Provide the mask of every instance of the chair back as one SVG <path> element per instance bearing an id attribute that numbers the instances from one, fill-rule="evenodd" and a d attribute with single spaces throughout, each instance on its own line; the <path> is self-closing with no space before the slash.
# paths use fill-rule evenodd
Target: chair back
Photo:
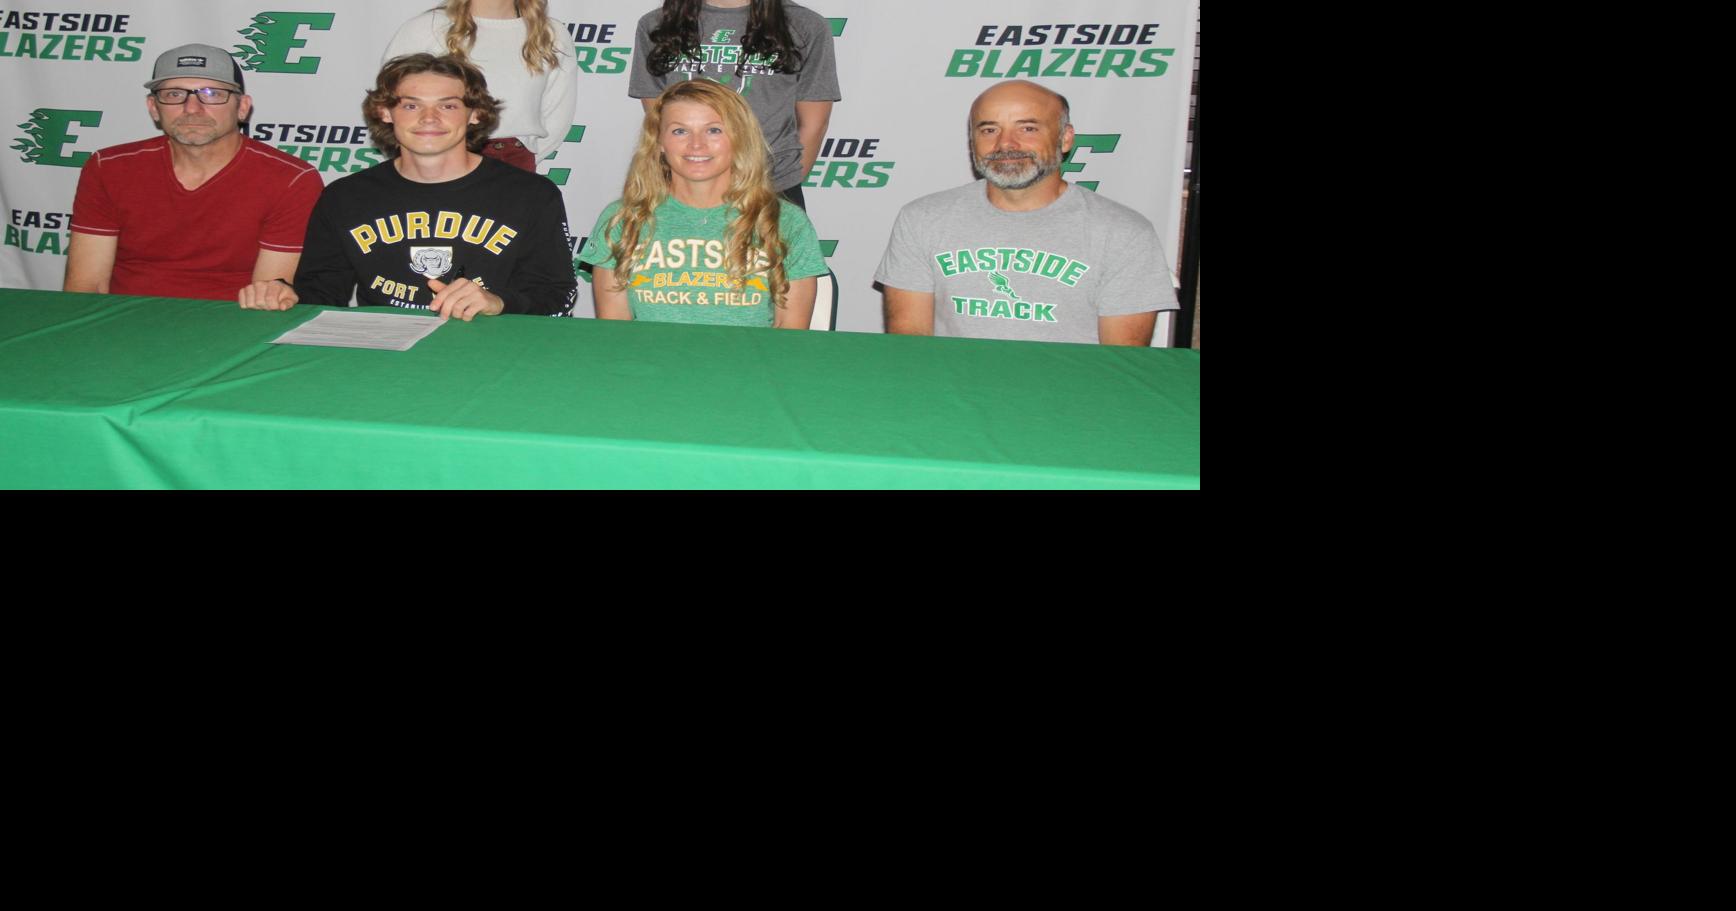
<path id="1" fill-rule="evenodd" d="M 809 329 L 831 331 L 835 329 L 839 293 L 835 273 L 829 272 L 816 278 L 816 290 L 814 306 Z"/>

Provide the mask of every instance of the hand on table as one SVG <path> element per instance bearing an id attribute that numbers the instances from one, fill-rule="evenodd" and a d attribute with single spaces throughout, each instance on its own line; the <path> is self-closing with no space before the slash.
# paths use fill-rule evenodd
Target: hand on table
<path id="1" fill-rule="evenodd" d="M 449 284 L 431 278 L 427 286 L 436 293 L 430 302 L 430 310 L 444 318 L 455 318 L 469 321 L 478 315 L 490 316 L 502 313 L 504 309 L 503 299 L 465 278 L 459 278 Z"/>
<path id="2" fill-rule="evenodd" d="M 269 281 L 256 281 L 238 290 L 238 301 L 242 309 L 273 310 L 289 310 L 299 301 L 299 296 L 291 286 L 280 280 L 274 279 Z"/>

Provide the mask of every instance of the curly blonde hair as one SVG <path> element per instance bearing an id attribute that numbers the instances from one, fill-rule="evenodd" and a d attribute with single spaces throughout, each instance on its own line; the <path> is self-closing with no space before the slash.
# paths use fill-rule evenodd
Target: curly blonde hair
<path id="1" fill-rule="evenodd" d="M 513 0 L 517 16 L 525 20 L 526 38 L 522 53 L 528 72 L 537 73 L 558 69 L 558 54 L 549 23 L 546 0 Z M 452 24 L 447 33 L 446 42 L 448 54 L 466 61 L 469 50 L 474 47 L 477 25 L 469 10 L 469 0 L 447 0 L 443 9 Z"/>
<path id="2" fill-rule="evenodd" d="M 776 307 L 784 308 L 789 287 L 784 263 L 789 249 L 780 232 L 781 199 L 772 185 L 768 148 L 756 118 L 746 101 L 737 92 L 705 79 L 692 79 L 671 84 L 647 107 L 639 140 L 623 189 L 620 208 L 605 227 L 605 237 L 615 236 L 609 247 L 616 264 L 613 273 L 617 291 L 627 288 L 635 261 L 655 232 L 655 211 L 670 195 L 670 169 L 663 157 L 660 141 L 663 106 L 678 101 L 700 103 L 716 112 L 733 147 L 730 182 L 722 202 L 732 210 L 724 238 L 725 266 L 732 281 L 743 281 L 756 270 L 756 248 L 769 259 L 766 274 Z"/>

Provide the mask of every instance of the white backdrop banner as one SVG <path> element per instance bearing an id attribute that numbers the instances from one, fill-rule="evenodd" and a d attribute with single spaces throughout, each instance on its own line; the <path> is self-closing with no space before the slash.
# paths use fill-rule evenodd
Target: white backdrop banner
<path id="1" fill-rule="evenodd" d="M 998 80 L 1025 77 L 1068 96 L 1078 140 L 1064 167 L 1068 179 L 1139 210 L 1155 223 L 1173 271 L 1178 267 L 1187 110 L 1199 0 L 1082 0 L 1062 6 L 1047 0 L 804 0 L 833 24 L 843 100 L 835 106 L 827 140 L 803 192 L 840 287 L 839 329 L 881 332 L 880 298 L 871 281 L 898 209 L 910 200 L 973 180 L 964 125 L 971 100 Z M 131 0 L 0 0 L 0 132 L 0 213 L 7 219 L 0 254 L 0 287 L 60 288 L 72 203 L 81 165 L 97 149 L 154 135 L 142 89 L 158 53 L 196 41 L 231 49 L 242 60 L 255 106 L 249 134 L 317 165 L 327 183 L 382 160 L 368 142 L 359 106 L 387 41 L 403 21 L 433 5 L 432 0 Z M 550 0 L 551 14 L 568 25 L 579 63 L 579 106 L 566 143 L 538 169 L 563 188 L 575 250 L 607 203 L 618 197 L 640 123 L 641 105 L 626 94 L 636 23 L 656 0 Z M 593 313 L 588 285 L 581 283 L 580 315 Z"/>

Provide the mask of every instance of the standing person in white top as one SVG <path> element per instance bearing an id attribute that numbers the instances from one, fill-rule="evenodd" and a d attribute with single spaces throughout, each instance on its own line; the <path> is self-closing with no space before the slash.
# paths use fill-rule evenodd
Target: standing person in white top
<path id="1" fill-rule="evenodd" d="M 546 0 L 448 0 L 444 4 L 409 20 L 399 29 L 387 47 L 381 63 L 412 52 L 455 56 L 482 69 L 491 95 L 503 101 L 499 125 L 481 153 L 535 173 L 536 162 L 558 148 L 566 139 L 576 111 L 576 60 L 564 24 L 548 16 Z"/>

